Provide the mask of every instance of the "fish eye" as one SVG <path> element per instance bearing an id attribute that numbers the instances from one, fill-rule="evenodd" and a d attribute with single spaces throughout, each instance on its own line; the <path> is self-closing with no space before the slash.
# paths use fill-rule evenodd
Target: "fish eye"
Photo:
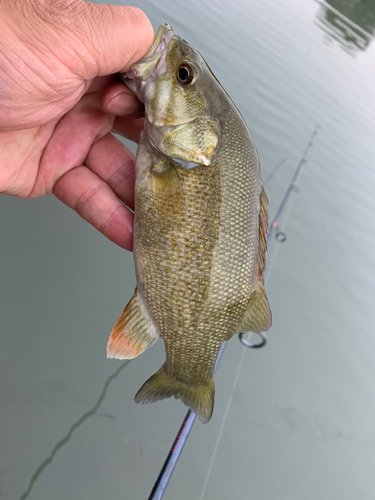
<path id="1" fill-rule="evenodd" d="M 193 81 L 194 77 L 194 73 L 193 68 L 189 65 L 185 63 L 185 64 L 180 65 L 177 71 L 176 75 L 178 82 L 185 86 L 191 84 Z"/>

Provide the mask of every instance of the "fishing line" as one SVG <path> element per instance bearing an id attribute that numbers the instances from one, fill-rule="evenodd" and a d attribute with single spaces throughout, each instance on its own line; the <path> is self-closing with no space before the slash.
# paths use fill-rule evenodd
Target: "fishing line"
<path id="1" fill-rule="evenodd" d="M 153 488 L 148 500 L 161 500 L 163 496 L 170 479 L 196 418 L 195 414 L 190 409 L 187 413 Z M 307 155 L 320 126 L 321 125 L 317 124 L 309 140 L 292 179 L 286 191 L 282 201 L 271 224 L 270 230 L 267 236 L 267 243 L 270 242 L 274 234 L 277 235 L 276 230 L 279 226 L 279 220 L 288 198 L 296 189 L 295 183 L 306 160 Z M 245 348 L 241 354 L 240 359 L 226 407 L 220 427 L 218 435 L 211 458 L 201 495 L 200 500 L 202 500 L 205 493 L 214 462 L 222 436 L 229 412 L 234 392 L 238 382 L 239 376 L 245 353 Z M 263 332 L 252 332 L 259 334 L 262 340 L 261 344 L 251 344 L 243 338 L 243 333 L 238 337 L 244 346 L 253 348 L 265 345 L 266 338 Z M 226 342 L 224 342 L 218 356 L 215 366 L 216 370 L 226 346 Z M 265 282 L 270 274 L 268 271 Z"/>
<path id="2" fill-rule="evenodd" d="M 237 386 L 244 357 L 245 357 L 246 349 L 243 349 L 240 358 L 237 369 L 224 413 L 215 445 L 212 454 L 209 466 L 207 472 L 201 495 L 199 500 L 203 500 L 215 459 L 216 457 L 223 433 L 233 398 L 234 392 Z M 243 334 L 250 333 L 250 332 L 242 332 L 239 336 L 240 340 L 242 337 L 241 343 L 246 347 L 263 347 L 266 342 L 266 338 L 263 332 L 251 332 L 252 333 L 259 333 L 264 341 L 258 344 L 250 344 L 247 340 L 243 338 Z M 265 279 L 265 285 L 268 280 L 269 274 L 268 273 Z"/>
<path id="3" fill-rule="evenodd" d="M 283 159 L 279 161 L 270 173 L 263 182 L 263 186 L 267 186 L 265 185 L 272 179 L 275 174 L 279 169 L 286 161 L 287 160 Z"/>
<path id="4" fill-rule="evenodd" d="M 212 454 L 209 466 L 207 472 L 201 495 L 199 500 L 203 500 L 213 466 L 218 450 L 221 440 L 231 405 L 235 389 L 236 389 L 239 378 L 241 368 L 246 350 L 243 348 L 238 366 L 232 386 L 222 420 L 219 431 Z"/>

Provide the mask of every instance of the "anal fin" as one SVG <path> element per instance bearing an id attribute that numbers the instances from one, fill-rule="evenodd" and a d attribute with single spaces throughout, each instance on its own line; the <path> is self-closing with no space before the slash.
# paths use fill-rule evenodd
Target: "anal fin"
<path id="1" fill-rule="evenodd" d="M 140 304 L 136 289 L 132 298 L 123 311 L 112 331 L 107 344 L 107 357 L 117 359 L 131 359 L 136 357 L 143 352 L 154 343 L 158 339 L 159 335 L 151 321 L 146 315 Z"/>

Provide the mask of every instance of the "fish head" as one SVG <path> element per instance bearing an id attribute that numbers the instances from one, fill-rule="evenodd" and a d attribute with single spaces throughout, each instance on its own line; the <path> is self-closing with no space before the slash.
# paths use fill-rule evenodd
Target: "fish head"
<path id="1" fill-rule="evenodd" d="M 210 78 L 208 77 L 210 72 L 204 60 L 196 50 L 174 33 L 172 28 L 167 24 L 162 24 L 159 29 L 153 44 L 143 58 L 132 66 L 128 73 L 122 76 L 126 84 L 145 105 L 145 113 L 148 120 L 152 125 L 169 127 L 187 123 L 194 120 L 205 113 L 208 106 L 207 93 Z"/>

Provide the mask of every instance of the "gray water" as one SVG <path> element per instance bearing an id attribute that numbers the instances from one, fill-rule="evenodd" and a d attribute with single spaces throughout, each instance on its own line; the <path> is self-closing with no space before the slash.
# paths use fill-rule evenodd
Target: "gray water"
<path id="1" fill-rule="evenodd" d="M 218 1 L 139 0 L 136 4 L 148 14 L 155 28 L 165 21 L 201 52 L 246 119 L 258 147 L 264 180 L 281 159 L 283 163 L 266 186 L 273 217 L 316 122 L 322 125 L 298 182 L 299 194 L 293 193 L 280 225 L 288 241 L 270 244 L 266 281 L 274 320 L 266 349 L 245 350 L 235 337 L 231 340 L 216 375 L 216 408 L 210 424 L 196 423 L 164 498 L 208 500 L 246 499 L 259 500 L 373 499 L 375 495 L 375 233 L 374 229 L 375 155 L 375 5 L 365 0 L 330 0 L 330 6 L 311 0 Z M 58 500 L 79 499 L 102 500 L 146 500 L 187 409 L 179 402 L 170 399 L 154 405 L 136 405 L 132 398 L 140 386 L 165 360 L 161 341 L 130 364 L 105 359 L 107 336 L 135 286 L 132 255 L 112 244 L 52 196 L 27 201 L 0 196 L 0 402 L 0 499 Z"/>

